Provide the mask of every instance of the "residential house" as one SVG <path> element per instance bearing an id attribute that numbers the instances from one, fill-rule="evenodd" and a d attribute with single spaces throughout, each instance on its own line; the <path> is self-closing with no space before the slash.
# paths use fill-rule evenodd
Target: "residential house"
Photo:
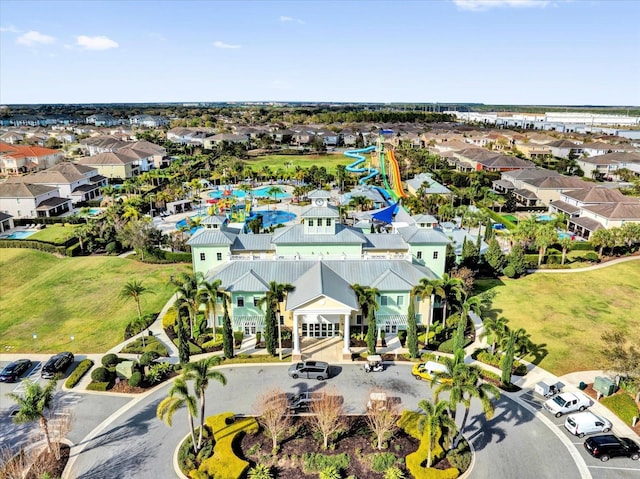
<path id="1" fill-rule="evenodd" d="M 140 172 L 148 171 L 152 168 L 160 168 L 168 165 L 166 148 L 147 141 L 137 141 L 135 142 L 126 144 L 126 145 L 118 149 L 117 152 L 136 156 L 139 160 Z"/>
<path id="2" fill-rule="evenodd" d="M 351 358 L 350 341 L 351 333 L 365 329 L 365 321 L 360 310 L 356 295 L 351 286 L 355 284 L 377 288 L 380 292 L 376 320 L 378 332 L 385 331 L 388 338 L 407 327 L 408 304 L 413 300 L 418 324 L 428 327 L 430 319 L 430 299 L 412 298 L 411 289 L 423 278 L 437 279 L 444 271 L 446 247 L 450 240 L 437 229 L 410 226 L 406 230 L 380 234 L 366 234 L 339 223 L 339 212 L 319 195 L 314 203 L 300 214 L 301 223 L 283 227 L 270 234 L 251 235 L 235 232 L 224 225 L 220 228 L 205 227 L 194 234 L 187 243 L 192 247 L 193 270 L 204 274 L 208 281 L 220 280 L 222 288 L 230 294 L 232 326 L 250 336 L 264 329 L 265 310 L 259 306 L 268 291 L 270 282 L 291 284 L 295 289 L 287 296 L 282 308 L 281 324 L 292 332 L 293 343 L 292 360 L 298 361 L 304 353 L 300 338 L 318 338 L 341 337 L 343 345 L 338 357 Z M 218 315 L 215 326 L 222 325 L 222 315 Z"/>
<path id="3" fill-rule="evenodd" d="M 25 218 L 48 217 L 59 216 L 71 210 L 72 204 L 71 199 L 61 197 L 58 188 L 45 185 L 38 185 L 19 182 L 5 182 L 0 184 L 0 213 L 4 213 L 15 218 Z"/>
<path id="4" fill-rule="evenodd" d="M 468 168 L 473 171 L 505 171 L 530 168 L 531 169 L 536 167 L 534 163 L 513 156 L 497 153 L 481 148 L 469 148 L 462 150 L 450 152 L 450 155 L 457 159 L 456 165 L 456 169 L 469 171 Z"/>
<path id="5" fill-rule="evenodd" d="M 556 157 L 568 159 L 570 154 L 572 154 L 577 157 L 582 156 L 582 149 L 580 145 L 571 141 L 565 139 L 561 139 L 547 144 L 546 146 L 550 148 L 552 155 Z"/>
<path id="6" fill-rule="evenodd" d="M 440 195 L 450 195 L 453 193 L 448 188 L 434 180 L 431 174 L 427 173 L 421 173 L 408 180 L 405 182 L 407 194 L 416 196 L 420 188 L 423 195 L 431 195 L 435 194 Z"/>
<path id="7" fill-rule="evenodd" d="M 199 145 L 203 145 L 204 139 L 212 133 L 209 130 L 193 128 L 175 127 L 167 132 L 167 140 L 176 143 L 185 145 L 190 144 Z"/>
<path id="8" fill-rule="evenodd" d="M 87 151 L 89 156 L 97 155 L 102 153 L 113 152 L 123 147 L 127 146 L 127 142 L 122 141 L 110 135 L 100 135 L 93 137 L 87 138 L 79 141 L 79 143 L 83 149 Z"/>
<path id="9" fill-rule="evenodd" d="M 37 146 L 19 145 L 12 145 L 0 142 L 0 174 L 7 175 L 13 175 L 41 170 L 53 166 L 64 159 L 64 153 L 61 151 Z"/>
<path id="10" fill-rule="evenodd" d="M 293 136 L 295 132 L 291 130 L 287 129 L 280 129 L 275 131 L 272 135 L 275 143 L 280 144 L 289 144 L 292 140 Z"/>
<path id="11" fill-rule="evenodd" d="M 540 160 L 552 155 L 552 151 L 550 147 L 543 145 L 535 144 L 530 142 L 528 143 L 518 143 L 516 146 L 517 149 L 523 153 L 526 158 L 533 160 L 538 159 Z"/>
<path id="12" fill-rule="evenodd" d="M 0 135 L 0 142 L 6 143 L 11 145 L 20 143 L 25 139 L 25 135 L 22 133 L 12 131 L 8 131 Z"/>
<path id="13" fill-rule="evenodd" d="M 249 141 L 248 136 L 229 133 L 221 133 L 215 135 L 209 136 L 204 139 L 203 144 L 205 149 L 215 149 L 216 147 L 224 142 L 231 143 L 237 143 L 241 144 L 248 145 Z"/>
<path id="14" fill-rule="evenodd" d="M 97 200 L 101 198 L 101 193 L 100 188 L 106 186 L 107 182 L 105 177 L 98 174 L 97 169 L 78 164 L 65 162 L 54 166 L 51 168 L 27 175 L 10 178 L 7 182 L 49 186 L 56 188 L 60 197 L 70 199 L 73 205 L 93 200 Z"/>
<path id="15" fill-rule="evenodd" d="M 107 152 L 79 159 L 77 163 L 97 169 L 99 174 L 109 179 L 122 179 L 122 180 L 136 176 L 140 173 L 139 165 L 141 160 L 135 156 L 132 156 L 130 151 L 126 154 L 121 152 Z"/>
<path id="16" fill-rule="evenodd" d="M 4 233 L 14 228 L 14 223 L 13 218 L 11 215 L 4 213 L 0 212 L 0 233 Z"/>
<path id="17" fill-rule="evenodd" d="M 342 139 L 342 144 L 346 147 L 355 147 L 357 143 L 358 139 L 358 135 L 351 130 L 349 129 L 345 129 L 340 132 L 340 136 Z"/>
<path id="18" fill-rule="evenodd" d="M 129 120 L 129 124 L 140 127 L 153 128 L 158 128 L 169 124 L 169 120 L 164 117 L 156 115 L 141 114 L 133 116 Z"/>
<path id="19" fill-rule="evenodd" d="M 118 125 L 122 123 L 122 121 L 111 116 L 112 115 L 100 114 L 95 114 L 86 118 L 85 123 L 94 125 L 97 127 L 106 127 Z"/>
<path id="20" fill-rule="evenodd" d="M 525 180 L 522 181 L 522 188 L 513 191 L 516 201 L 524 206 L 539 206 L 548 205 L 553 201 L 559 200 L 562 192 L 572 190 L 591 187 L 593 184 L 576 177 L 558 175 Z"/>

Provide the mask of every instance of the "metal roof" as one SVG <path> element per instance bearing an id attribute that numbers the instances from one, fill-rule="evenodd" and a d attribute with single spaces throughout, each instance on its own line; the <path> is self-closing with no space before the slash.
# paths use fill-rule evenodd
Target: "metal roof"
<path id="1" fill-rule="evenodd" d="M 236 237 L 237 236 L 231 233 L 215 229 L 201 228 L 193 234 L 193 235 L 187 242 L 188 245 L 208 246 L 207 245 L 213 246 L 218 245 L 230 245 L 234 243 Z"/>
<path id="2" fill-rule="evenodd" d="M 240 250 L 249 251 L 274 251 L 275 249 L 272 243 L 272 234 L 239 234 L 236 238 L 232 246 L 232 250 L 236 251 Z"/>
<path id="3" fill-rule="evenodd" d="M 366 243 L 366 239 L 359 233 L 340 224 L 336 224 L 336 232 L 329 234 L 305 234 L 303 224 L 296 224 L 289 227 L 282 228 L 274 232 L 272 240 L 273 244 L 307 244 L 311 243 L 316 244 L 362 244 Z"/>
<path id="4" fill-rule="evenodd" d="M 302 218 L 337 218 L 340 216 L 339 213 L 335 207 L 328 206 L 322 207 L 318 207 L 310 206 L 299 215 Z"/>
<path id="5" fill-rule="evenodd" d="M 411 244 L 447 244 L 452 241 L 441 231 L 437 229 L 424 228 L 420 228 L 414 225 L 413 225 L 402 228 L 398 228 L 398 231 L 405 241 Z"/>
<path id="6" fill-rule="evenodd" d="M 228 291 L 241 292 L 265 292 L 269 290 L 269 285 L 252 270 L 249 271 L 240 277 L 240 278 L 227 288 Z"/>
<path id="7" fill-rule="evenodd" d="M 394 234 L 381 233 L 377 234 L 364 234 L 367 242 L 362 249 L 389 250 L 408 250 L 408 245 L 404 240 L 400 234 Z"/>
<path id="8" fill-rule="evenodd" d="M 288 294 L 286 308 L 290 310 L 294 309 L 321 296 L 327 296 L 345 305 L 354 310 L 358 310 L 359 307 L 355 293 L 344 279 L 322 262 L 317 262 L 296 281 L 296 289 Z"/>

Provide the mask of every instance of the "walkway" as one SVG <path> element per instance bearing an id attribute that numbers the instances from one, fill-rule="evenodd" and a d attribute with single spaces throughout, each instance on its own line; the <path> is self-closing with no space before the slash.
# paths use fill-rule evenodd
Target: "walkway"
<path id="1" fill-rule="evenodd" d="M 527 271 L 529 274 L 542 273 L 561 274 L 568 273 L 578 273 L 590 271 L 595 270 L 622 263 L 636 260 L 640 260 L 640 253 L 634 254 L 636 255 L 619 258 L 590 266 L 584 268 L 568 269 L 532 269 Z"/>

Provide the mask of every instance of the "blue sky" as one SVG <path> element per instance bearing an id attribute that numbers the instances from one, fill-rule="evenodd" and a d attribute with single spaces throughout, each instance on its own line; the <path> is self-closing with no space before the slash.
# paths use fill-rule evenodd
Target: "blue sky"
<path id="1" fill-rule="evenodd" d="M 453 102 L 478 102 L 490 104 L 640 105 L 640 1 L 617 1 L 547 0 L 301 1 L 113 0 L 109 1 L 1 0 L 0 5 L 0 103 L 179 102 L 206 101 Z"/>

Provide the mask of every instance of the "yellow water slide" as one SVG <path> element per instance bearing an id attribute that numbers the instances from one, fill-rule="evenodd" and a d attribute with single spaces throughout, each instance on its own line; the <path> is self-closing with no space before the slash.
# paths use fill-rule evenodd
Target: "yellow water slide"
<path id="1" fill-rule="evenodd" d="M 398 161 L 395 157 L 394 151 L 391 148 L 387 151 L 391 167 L 391 179 L 393 191 L 395 192 L 398 197 L 407 197 L 407 193 L 403 190 Z"/>

